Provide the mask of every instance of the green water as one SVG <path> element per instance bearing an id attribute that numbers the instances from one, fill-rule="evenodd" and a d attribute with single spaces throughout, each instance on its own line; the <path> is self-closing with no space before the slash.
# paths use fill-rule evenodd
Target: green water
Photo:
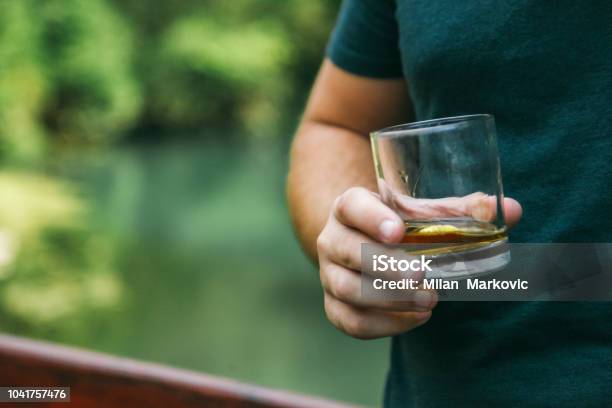
<path id="1" fill-rule="evenodd" d="M 324 318 L 321 292 L 316 271 L 302 254 L 292 234 L 284 201 L 285 158 L 279 148 L 250 149 L 242 151 L 216 145 L 192 144 L 149 147 L 119 147 L 112 150 L 67 153 L 57 157 L 43 172 L 71 182 L 91 206 L 91 227 L 110 240 L 116 253 L 117 274 L 123 288 L 120 301 L 109 311 L 93 312 L 75 329 L 68 320 L 42 330 L 12 319 L 4 318 L 3 329 L 15 333 L 53 340 L 129 357 L 162 363 L 263 385 L 369 405 L 379 405 L 388 359 L 388 341 L 357 341 L 338 333 Z"/>

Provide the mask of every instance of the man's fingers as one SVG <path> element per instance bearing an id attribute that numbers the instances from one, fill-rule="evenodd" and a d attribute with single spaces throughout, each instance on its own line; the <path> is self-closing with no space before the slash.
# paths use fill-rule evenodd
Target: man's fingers
<path id="1" fill-rule="evenodd" d="M 504 198 L 504 212 L 506 223 L 509 228 L 513 228 L 520 220 L 522 216 L 522 208 L 520 204 L 515 200 L 511 198 Z"/>
<path id="2" fill-rule="evenodd" d="M 317 244 L 319 253 L 324 255 L 326 259 L 332 262 L 354 270 L 361 270 L 361 244 L 364 243 L 375 245 L 377 243 L 367 236 L 357 231 L 343 225 L 333 218 L 329 220 L 329 224 L 318 239 Z"/>
<path id="3" fill-rule="evenodd" d="M 363 268 L 362 261 L 362 244 L 369 244 L 371 248 L 381 254 L 393 256 L 397 259 L 404 259 L 411 260 L 415 258 L 400 249 L 396 249 L 390 248 L 373 240 L 367 236 L 353 229 L 343 225 L 333 218 L 331 218 L 325 230 L 318 239 L 317 245 L 320 256 L 320 264 L 323 265 L 327 262 L 334 263 L 352 270 L 368 273 L 377 278 L 384 278 L 390 280 L 395 280 L 407 278 L 411 278 L 420 281 L 424 276 L 423 271 L 410 271 L 404 272 L 388 268 L 385 272 L 377 271 L 374 273 L 368 272 L 368 268 Z"/>
<path id="4" fill-rule="evenodd" d="M 400 217 L 392 210 L 381 202 L 379 198 L 373 193 L 364 188 L 356 187 L 348 190 L 339 197 L 334 204 L 333 213 L 334 217 L 341 223 L 355 229 L 363 232 L 377 241 L 388 243 L 396 243 L 400 241 L 404 233 L 404 225 Z"/>
<path id="5" fill-rule="evenodd" d="M 493 221 L 497 213 L 497 198 L 494 196 L 485 196 L 479 200 L 476 196 L 470 209 L 471 211 L 470 215 L 477 219 L 485 221 Z M 508 228 L 512 228 L 519 222 L 522 215 L 522 208 L 518 201 L 511 198 L 504 198 L 503 203 L 505 221 Z"/>
<path id="6" fill-rule="evenodd" d="M 413 329 L 427 322 L 431 316 L 431 311 L 419 312 L 391 312 L 372 309 L 365 310 L 354 307 L 339 300 L 328 294 L 325 294 L 325 311 L 329 320 L 339 329 L 350 336 L 362 339 L 370 339 L 389 336 L 393 336 Z"/>
<path id="7" fill-rule="evenodd" d="M 322 285 L 325 291 L 336 299 L 358 308 L 370 308 L 393 311 L 428 311 L 433 309 L 436 305 L 438 300 L 437 293 L 433 290 L 408 290 L 402 297 L 401 301 L 396 301 L 368 298 L 363 296 L 362 291 L 362 278 L 359 273 L 342 267 L 332 263 L 321 266 L 321 272 L 320 276 Z"/>

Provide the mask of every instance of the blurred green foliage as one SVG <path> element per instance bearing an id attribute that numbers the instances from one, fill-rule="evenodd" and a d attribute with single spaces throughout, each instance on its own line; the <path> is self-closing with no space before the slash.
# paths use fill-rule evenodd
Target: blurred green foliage
<path id="1" fill-rule="evenodd" d="M 38 39 L 40 35 L 37 25 L 27 23 L 30 18 L 27 1 L 0 1 L 0 160 L 10 157 L 33 157 L 39 155 L 42 149 L 44 132 L 42 124 L 42 111 L 48 85 L 40 53 L 41 49 Z"/>
<path id="2" fill-rule="evenodd" d="M 32 0 L 15 1 L 5 0 L 0 2 L 0 99 L 0 160 L 29 162 L 39 158 L 45 153 L 49 138 L 96 140 L 111 138 L 128 129 L 138 117 L 142 104 L 140 88 L 131 64 L 132 51 L 130 30 L 125 20 L 104 0 L 81 1 L 75 0 L 51 0 L 43 2 Z"/>
<path id="3" fill-rule="evenodd" d="M 60 325 L 65 335 L 78 333 L 86 324 L 91 313 L 115 307 L 119 304 L 122 286 L 115 267 L 115 256 L 110 239 L 103 234 L 95 233 L 88 223 L 86 202 L 66 182 L 40 175 L 5 171 L 0 174 L 0 190 L 2 194 L 0 209 L 0 311 L 21 327 L 27 327 L 30 334 L 43 333 L 63 322 L 70 321 L 70 325 Z"/>
<path id="4" fill-rule="evenodd" d="M 317 66 L 339 1 L 315 0 L 304 1 L 294 0 L 186 0 L 175 2 L 144 2 L 140 0 L 45 0 L 0 0 L 0 161 L 31 161 L 41 157 L 52 140 L 97 143 L 137 134 L 176 135 L 213 135 L 219 130 L 242 137 L 276 137 L 291 130 Z"/>
<path id="5" fill-rule="evenodd" d="M 142 105 L 141 89 L 131 63 L 134 50 L 132 34 L 127 21 L 105 0 L 49 0 L 40 4 L 36 13 L 42 25 L 42 37 L 40 41 L 43 51 L 49 89 L 44 110 L 44 120 L 49 131 L 65 138 L 86 139 L 105 139 L 113 137 L 130 128 L 138 116 Z"/>

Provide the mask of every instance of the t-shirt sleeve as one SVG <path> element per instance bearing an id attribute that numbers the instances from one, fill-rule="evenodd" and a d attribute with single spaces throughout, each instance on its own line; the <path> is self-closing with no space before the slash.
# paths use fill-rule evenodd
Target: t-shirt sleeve
<path id="1" fill-rule="evenodd" d="M 326 53 L 333 63 L 343 69 L 357 75 L 380 78 L 387 78 L 402 77 L 401 55 L 399 49 L 399 42 L 398 25 L 395 16 L 395 0 L 344 0 L 341 7 L 335 27 L 328 44 Z"/>

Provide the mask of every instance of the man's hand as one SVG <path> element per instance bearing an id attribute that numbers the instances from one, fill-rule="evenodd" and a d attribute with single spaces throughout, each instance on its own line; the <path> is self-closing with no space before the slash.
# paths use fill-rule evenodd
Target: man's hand
<path id="1" fill-rule="evenodd" d="M 325 310 L 328 318 L 337 328 L 354 337 L 365 339 L 394 335 L 410 330 L 423 324 L 431 317 L 431 311 L 437 303 L 437 297 L 435 291 L 422 290 L 415 293 L 414 300 L 405 302 L 396 302 L 364 300 L 361 295 L 360 267 L 361 261 L 361 244 L 378 242 L 389 243 L 399 243 L 404 235 L 404 225 L 399 216 L 381 202 L 378 196 L 364 188 L 353 187 L 349 189 L 337 198 L 331 210 L 327 223 L 317 241 L 321 282 L 324 290 Z"/>
<path id="2" fill-rule="evenodd" d="M 412 301 L 398 302 L 367 300 L 362 298 L 360 270 L 361 258 L 361 244 L 380 242 L 389 244 L 400 242 L 404 234 L 404 224 L 397 214 L 381 202 L 378 196 L 364 188 L 350 188 L 336 199 L 332 207 L 327 223 L 317 241 L 321 281 L 324 289 L 325 309 L 328 318 L 337 328 L 354 337 L 365 339 L 394 335 L 411 330 L 427 322 L 437 302 L 436 291 L 419 290 L 415 294 Z M 445 206 L 432 206 L 429 199 L 427 209 L 435 208 L 437 216 L 443 208 L 455 215 L 469 215 L 480 201 L 487 207 L 491 197 L 475 194 L 461 198 L 447 199 Z M 504 207 L 510 225 L 514 225 L 521 216 L 521 206 L 514 200 L 505 198 Z M 404 210 L 422 211 L 416 199 L 404 203 Z"/>

